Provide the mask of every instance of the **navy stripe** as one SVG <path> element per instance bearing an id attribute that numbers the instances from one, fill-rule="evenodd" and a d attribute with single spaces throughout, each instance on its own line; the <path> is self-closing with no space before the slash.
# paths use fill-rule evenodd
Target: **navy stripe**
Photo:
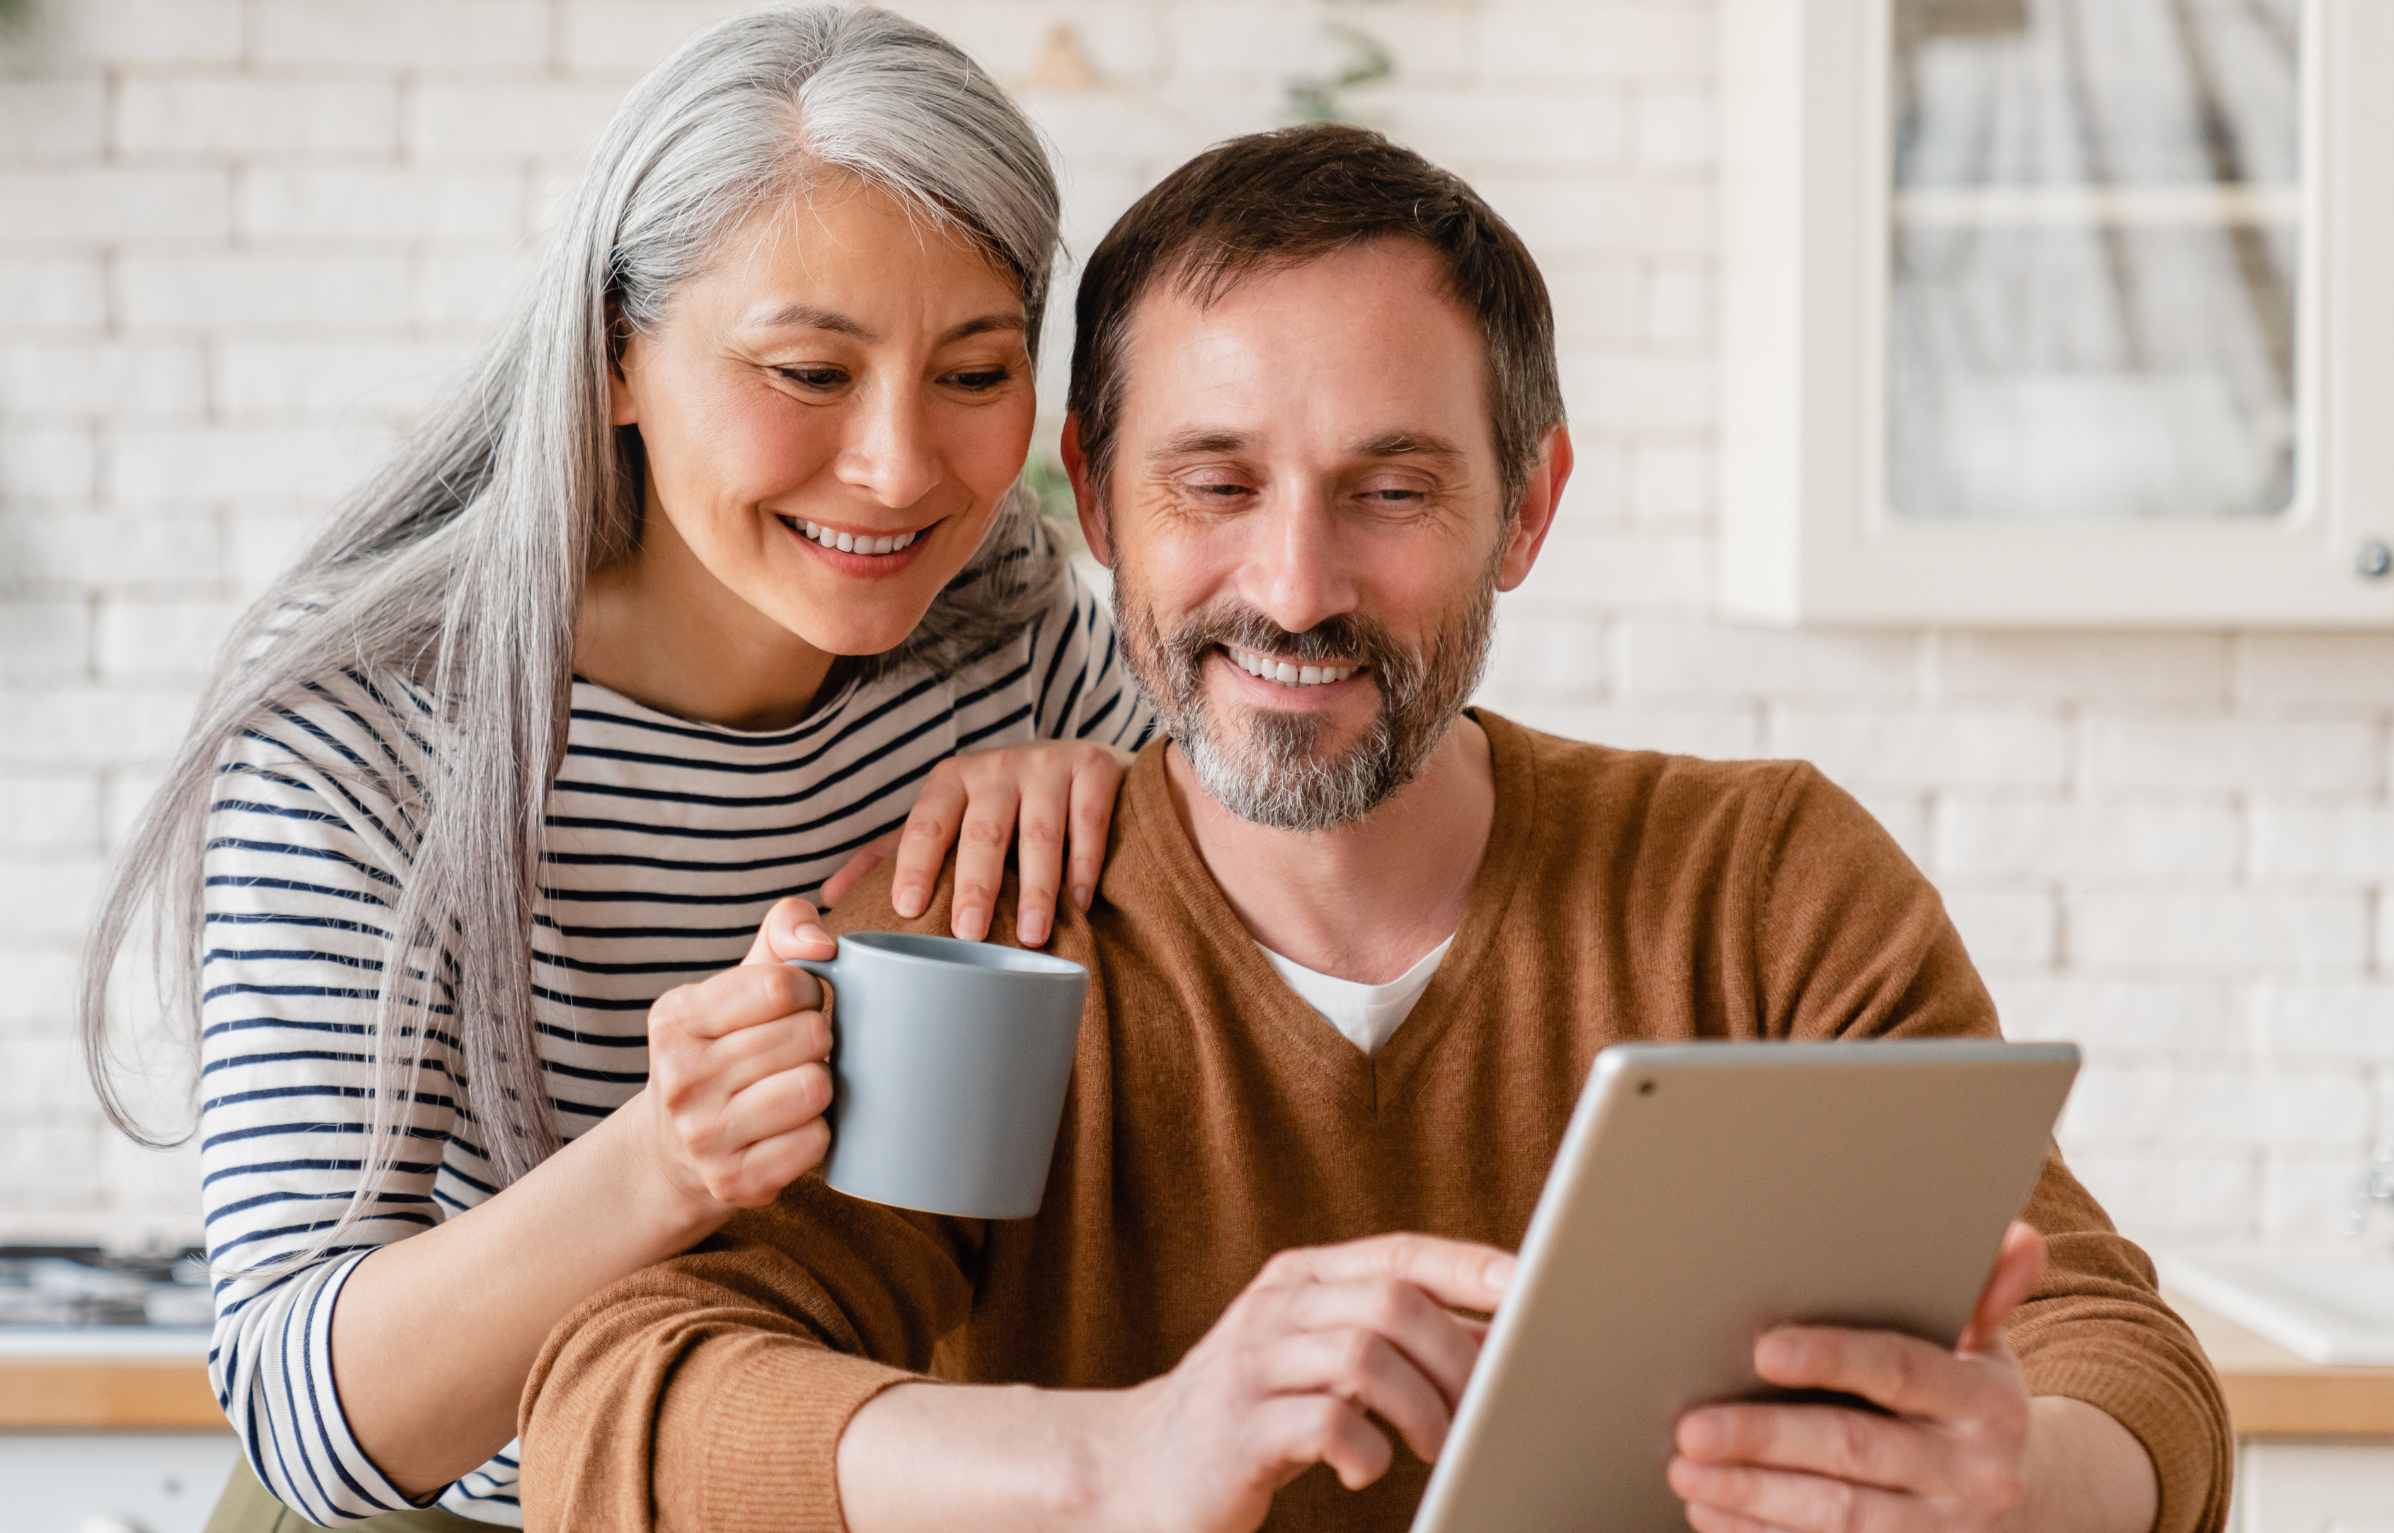
<path id="1" fill-rule="evenodd" d="M 337 851 L 321 848 L 306 847 L 288 843 L 258 841 L 245 838 L 211 838 L 202 849 L 206 852 L 225 850 L 253 851 L 273 855 L 288 855 L 334 862 L 351 868 L 378 882 L 393 888 L 400 887 L 400 881 L 395 875 Z"/>
<path id="2" fill-rule="evenodd" d="M 937 760 L 925 760 L 901 775 L 887 779 L 869 795 L 811 819 L 791 824 L 744 827 L 697 827 L 588 816 L 548 816 L 545 823 L 553 828 L 606 830 L 625 834 L 708 840 L 734 840 L 806 835 L 840 823 L 877 805 L 889 795 L 922 781 L 938 764 Z"/>
<path id="3" fill-rule="evenodd" d="M 349 1192 L 342 1191 L 314 1194 L 291 1191 L 280 1191 L 259 1194 L 222 1205 L 204 1213 L 203 1224 L 211 1224 L 221 1218 L 260 1207 L 289 1202 L 312 1203 L 339 1202 L 346 1204 L 350 1198 Z M 432 1200 L 426 1195 L 391 1192 L 385 1191 L 374 1195 L 369 1201 L 373 1203 L 428 1203 Z M 360 1214 L 361 1219 L 383 1217 L 381 1214 Z"/>
<path id="4" fill-rule="evenodd" d="M 331 1122 L 318 1121 L 259 1125 L 238 1129 L 226 1130 L 202 1139 L 202 1153 L 225 1144 L 298 1133 L 329 1133 L 363 1135 L 371 1133 L 371 1124 L 362 1122 Z M 447 1133 L 406 1125 L 394 1125 L 393 1132 L 410 1137 L 445 1143 L 451 1138 Z"/>
<path id="5" fill-rule="evenodd" d="M 542 861 L 558 866 L 625 867 L 705 873 L 756 871 L 836 861 L 905 823 L 903 813 L 863 833 L 799 856 L 741 861 L 673 859 L 629 855 L 544 853 Z M 625 891 L 600 894 L 596 897 L 628 901 L 656 900 L 667 897 L 650 891 Z M 591 899 L 593 891 L 559 892 L 570 898 Z M 543 888 L 543 895 L 553 895 L 553 891 Z"/>
<path id="6" fill-rule="evenodd" d="M 260 1240 L 273 1239 L 296 1234 L 310 1234 L 320 1230 L 336 1227 L 340 1221 L 336 1218 L 265 1228 L 247 1233 L 210 1248 L 208 1257 L 212 1261 L 221 1260 L 225 1254 L 243 1245 Z M 429 1228 L 437 1222 L 433 1217 L 419 1213 L 394 1213 L 360 1215 L 359 1223 L 377 1220 L 396 1221 Z"/>
<path id="7" fill-rule="evenodd" d="M 1029 718 L 1031 714 L 1031 705 L 1027 701 L 1010 714 L 968 735 L 959 736 L 957 744 L 960 751 L 973 749 L 989 737 Z"/>
<path id="8" fill-rule="evenodd" d="M 619 940 L 658 939 L 751 941 L 755 934 L 755 925 L 718 928 L 695 928 L 644 926 L 615 927 L 611 926 L 563 925 L 544 914 L 535 915 L 535 925 L 573 939 Z"/>
<path id="9" fill-rule="evenodd" d="M 358 1172 L 364 1164 L 361 1159 L 334 1157 L 293 1159 L 269 1162 L 259 1162 L 221 1169 L 204 1175 L 201 1184 L 202 1188 L 235 1176 L 258 1174 L 281 1175 L 296 1171 L 327 1171 Z M 393 1171 L 403 1176 L 431 1175 L 441 1169 L 438 1163 L 395 1161 L 390 1165 Z"/>
<path id="10" fill-rule="evenodd" d="M 1103 722 L 1122 701 L 1122 694 L 1118 689 L 1105 703 L 1084 720 L 1075 732 L 1076 738 L 1087 739 L 1101 726 Z"/>
<path id="11" fill-rule="evenodd" d="M 737 966 L 746 949 L 732 950 L 728 959 L 716 954 L 696 961 L 674 962 L 606 962 L 576 959 L 550 953 L 535 947 L 532 954 L 536 962 L 571 972 L 596 974 L 643 975 L 709 974 Z"/>
<path id="12" fill-rule="evenodd" d="M 203 888 L 237 888 L 275 892 L 311 894 L 370 903 L 388 909 L 388 901 L 368 891 L 361 891 L 288 880 L 245 875 L 209 875 L 203 879 Z"/>
<path id="13" fill-rule="evenodd" d="M 326 929 L 370 936 L 386 942 L 390 936 L 386 930 L 366 923 L 329 917 L 305 916 L 283 912 L 254 912 L 250 913 L 203 911 L 202 925 L 272 925 L 316 929 Z"/>

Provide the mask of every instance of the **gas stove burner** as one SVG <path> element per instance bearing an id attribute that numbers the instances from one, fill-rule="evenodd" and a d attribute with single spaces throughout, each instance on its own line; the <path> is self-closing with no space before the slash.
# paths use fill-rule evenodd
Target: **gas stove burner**
<path id="1" fill-rule="evenodd" d="M 203 1253 L 196 1248 L 148 1253 L 113 1253 L 94 1246 L 0 1245 L 0 1327 L 187 1327 L 208 1325 L 212 1317 L 211 1293 Z"/>

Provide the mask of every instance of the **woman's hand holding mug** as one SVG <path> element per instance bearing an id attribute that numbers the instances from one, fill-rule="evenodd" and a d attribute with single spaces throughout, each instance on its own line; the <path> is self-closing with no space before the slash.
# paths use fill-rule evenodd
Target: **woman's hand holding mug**
<path id="1" fill-rule="evenodd" d="M 648 1012 L 649 1080 L 643 1091 L 659 1167 L 673 1199 L 708 1230 L 743 1208 L 762 1207 L 825 1158 L 831 1136 L 824 1115 L 832 1096 L 830 1019 L 816 978 L 786 960 L 831 958 L 836 948 L 811 902 L 791 896 L 772 906 L 741 966 L 665 992 Z"/>

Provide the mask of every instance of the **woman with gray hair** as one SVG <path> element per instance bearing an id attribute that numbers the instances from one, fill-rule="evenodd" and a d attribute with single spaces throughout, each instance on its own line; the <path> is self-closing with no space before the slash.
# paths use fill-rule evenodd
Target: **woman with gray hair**
<path id="1" fill-rule="evenodd" d="M 517 1522 L 516 1399 L 544 1335 L 580 1298 L 770 1200 L 825 1153 L 829 1033 L 812 980 L 778 960 L 830 953 L 812 904 L 833 871 L 907 822 L 893 897 L 911 915 L 959 834 L 956 929 L 983 936 L 1019 820 L 1022 941 L 1044 941 L 1062 880 L 1087 904 L 1126 746 L 1146 731 L 1099 604 L 1074 581 L 1018 485 L 1035 417 L 1032 364 L 1058 238 L 1058 191 L 1034 130 L 980 69 L 936 34 L 882 12 L 812 5 L 729 20 L 691 41 L 633 90 L 611 121 L 532 289 L 480 368 L 244 621 L 121 871 L 86 963 L 83 1034 L 111 1115 L 138 1135 L 108 1067 L 108 975 L 150 899 L 172 1003 L 199 1040 L 203 1198 L 217 1309 L 211 1377 L 247 1457 L 210 1529 L 377 1520 L 404 1527 Z"/>

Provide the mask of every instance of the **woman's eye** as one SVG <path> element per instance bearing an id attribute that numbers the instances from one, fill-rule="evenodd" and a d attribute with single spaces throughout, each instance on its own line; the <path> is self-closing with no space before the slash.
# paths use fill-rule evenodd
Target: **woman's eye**
<path id="1" fill-rule="evenodd" d="M 980 369 L 949 374 L 950 381 L 970 392 L 987 392 L 1003 385 L 1012 376 L 1007 369 Z"/>
<path id="2" fill-rule="evenodd" d="M 841 369 L 824 367 L 778 367 L 773 370 L 779 376 L 804 388 L 821 391 L 837 388 L 847 381 L 847 374 Z"/>

